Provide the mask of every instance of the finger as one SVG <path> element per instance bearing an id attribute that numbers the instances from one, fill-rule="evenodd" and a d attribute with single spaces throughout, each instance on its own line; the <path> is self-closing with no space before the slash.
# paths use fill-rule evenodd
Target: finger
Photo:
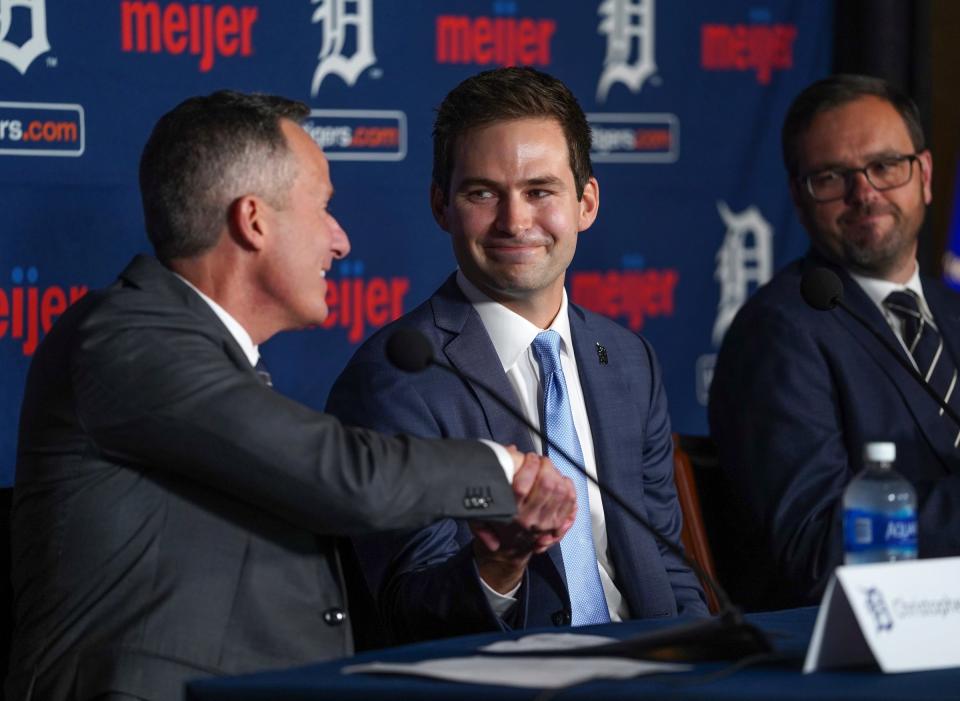
<path id="1" fill-rule="evenodd" d="M 472 524 L 471 529 L 475 537 L 485 548 L 491 552 L 497 552 L 501 546 L 501 540 L 491 527 L 481 524 Z"/>
<path id="2" fill-rule="evenodd" d="M 513 461 L 514 473 L 516 473 L 521 467 L 525 458 L 525 454 L 518 450 L 514 444 L 503 446 L 505 447 Z"/>
<path id="3" fill-rule="evenodd" d="M 527 498 L 537 479 L 540 466 L 540 457 L 530 452 L 524 456 L 523 463 L 515 474 L 512 487 L 518 501 L 518 505 Z"/>
<path id="4" fill-rule="evenodd" d="M 549 461 L 542 460 L 536 481 L 525 501 L 525 515 L 528 519 L 526 523 L 528 527 L 534 526 L 544 530 L 555 530 L 568 518 L 571 509 L 575 509 L 576 493 L 571 480 L 562 476 Z"/>

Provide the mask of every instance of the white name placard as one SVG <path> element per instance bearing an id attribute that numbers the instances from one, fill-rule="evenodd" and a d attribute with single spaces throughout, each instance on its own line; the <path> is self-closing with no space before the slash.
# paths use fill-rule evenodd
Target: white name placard
<path id="1" fill-rule="evenodd" d="M 834 668 L 877 664 L 884 673 L 919 671 L 960 666 L 960 557 L 945 558 L 837 567 L 827 588 L 820 608 L 804 666 L 805 673 Z"/>

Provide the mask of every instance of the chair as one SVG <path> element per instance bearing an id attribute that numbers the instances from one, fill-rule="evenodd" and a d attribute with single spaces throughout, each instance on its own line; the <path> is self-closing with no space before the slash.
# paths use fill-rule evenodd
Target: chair
<path id="1" fill-rule="evenodd" d="M 739 490 L 728 478 L 720 462 L 716 445 L 710 437 L 675 434 L 675 478 L 684 521 L 682 540 L 689 555 L 722 585 L 733 603 L 747 612 L 777 610 L 796 604 L 790 597 L 788 589 L 780 577 L 770 554 L 764 533 L 751 518 L 750 511 Z M 716 604 L 704 585 L 712 612 Z"/>
<path id="2" fill-rule="evenodd" d="M 694 560 L 708 576 L 717 582 L 717 576 L 710 544 L 701 506 L 694 469 L 689 455 L 683 447 L 680 434 L 674 434 L 674 473 L 676 488 L 683 518 L 681 541 L 689 557 Z M 719 602 L 716 595 L 702 576 L 701 583 L 704 590 L 710 612 L 716 614 L 719 610 Z"/>

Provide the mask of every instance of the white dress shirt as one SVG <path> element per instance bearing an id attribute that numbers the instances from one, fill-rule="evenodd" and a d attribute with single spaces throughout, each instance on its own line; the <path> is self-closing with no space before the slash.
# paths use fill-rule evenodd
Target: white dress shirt
<path id="1" fill-rule="evenodd" d="M 531 346 L 535 337 L 543 330 L 484 294 L 458 270 L 457 275 L 458 286 L 477 311 L 495 348 L 504 371 L 519 400 L 523 413 L 532 424 L 539 427 L 542 396 L 539 364 Z M 595 478 L 597 474 L 595 451 L 573 347 L 568 312 L 568 299 L 564 289 L 560 310 L 549 328 L 557 332 L 561 339 L 561 364 L 565 379 L 575 426 L 583 454 L 586 472 Z M 614 583 L 615 572 L 609 555 L 604 513 L 599 489 L 590 481 L 588 488 L 592 532 L 598 560 L 600 577 L 611 618 L 614 622 L 629 617 L 626 601 Z M 503 616 L 516 601 L 515 595 L 519 586 L 504 596 L 497 592 L 481 580 L 486 596 L 495 613 Z M 543 453 L 539 436 L 531 432 L 531 438 L 535 447 Z"/>
<path id="2" fill-rule="evenodd" d="M 256 366 L 260 357 L 258 347 L 252 340 L 249 334 L 239 322 L 216 302 L 200 290 L 188 280 L 179 274 L 174 273 L 179 279 L 200 296 L 207 304 L 226 327 L 241 348 L 253 368 Z"/>

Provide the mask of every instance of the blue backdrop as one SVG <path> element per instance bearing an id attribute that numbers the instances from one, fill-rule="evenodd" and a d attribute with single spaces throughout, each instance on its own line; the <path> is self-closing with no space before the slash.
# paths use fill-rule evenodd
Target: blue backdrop
<path id="1" fill-rule="evenodd" d="M 231 2 L 0 0 L 0 325 L 0 486 L 13 481 L 17 418 L 28 364 L 37 342 L 65 307 L 87 289 L 107 285 L 133 254 L 147 250 L 135 177 L 140 150 L 157 118 L 185 97 L 226 87 L 277 93 L 306 101 L 314 111 L 307 128 L 329 155 L 337 193 L 332 209 L 351 237 L 354 252 L 329 275 L 331 316 L 326 328 L 278 336 L 263 348 L 278 389 L 319 409 L 331 384 L 356 346 L 370 331 L 424 300 L 455 266 L 447 237 L 433 222 L 428 207 L 433 110 L 452 86 L 479 70 L 507 64 L 534 65 L 563 79 L 578 96 L 595 129 L 594 165 L 601 187 L 600 219 L 582 238 L 567 285 L 573 299 L 651 338 L 663 364 L 675 431 L 705 432 L 704 404 L 717 346 L 734 312 L 753 288 L 806 248 L 805 235 L 793 216 L 779 154 L 779 127 L 788 102 L 805 84 L 829 72 L 833 3 L 796 0 L 575 0 L 238 0 Z"/>

